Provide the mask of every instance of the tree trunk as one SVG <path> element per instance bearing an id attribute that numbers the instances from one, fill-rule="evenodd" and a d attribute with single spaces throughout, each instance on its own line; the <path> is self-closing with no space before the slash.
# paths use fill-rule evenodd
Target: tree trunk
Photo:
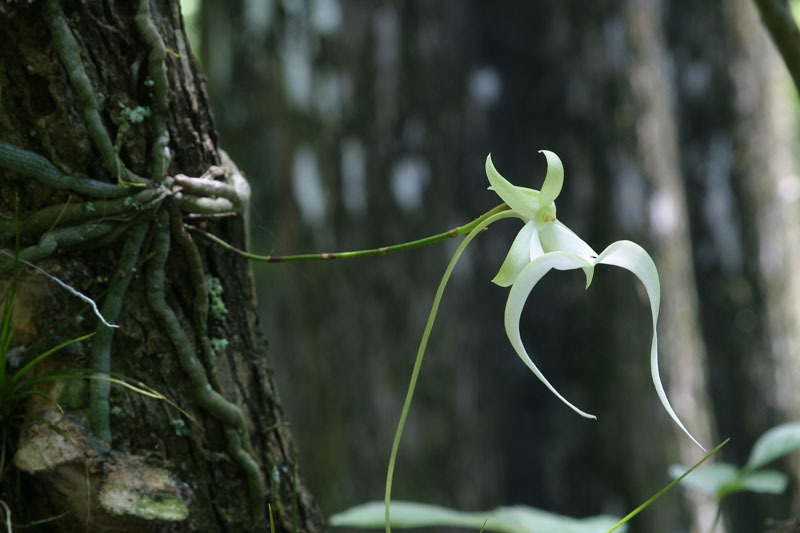
<path id="1" fill-rule="evenodd" d="M 632 0 L 626 3 L 625 17 L 631 52 L 629 64 L 630 101 L 636 108 L 638 126 L 632 144 L 639 152 L 629 160 L 641 161 L 641 173 L 646 177 L 649 187 L 649 225 L 662 284 L 667 290 L 660 315 L 661 349 L 670 363 L 665 374 L 670 384 L 668 391 L 676 410 L 682 414 L 683 420 L 700 442 L 711 444 L 716 441 L 709 397 L 706 391 L 707 376 L 705 347 L 699 325 L 699 315 L 693 266 L 685 188 L 680 172 L 679 138 L 675 108 L 676 99 L 674 84 L 669 75 L 668 57 L 662 24 L 662 14 L 655 3 L 645 0 Z M 717 504 L 703 495 L 686 490 L 687 499 L 691 507 L 692 531 L 698 533 L 712 530 Z M 703 453 L 676 428 L 681 462 L 686 465 L 697 463 Z M 716 531 L 725 533 L 720 526 Z"/>
<path id="2" fill-rule="evenodd" d="M 4 3 L 0 10 L 0 129 L 0 232 L 5 250 L 13 250 L 14 234 L 21 236 L 21 256 L 97 301 L 114 330 L 101 324 L 86 304 L 30 266 L 22 265 L 14 317 L 16 332 L 13 344 L 32 356 L 59 342 L 97 329 L 97 334 L 80 349 L 53 355 L 35 369 L 41 374 L 61 368 L 93 368 L 127 381 L 136 380 L 166 396 L 175 405 L 117 386 L 102 381 L 65 378 L 41 389 L 66 409 L 62 415 L 47 401 L 28 402 L 24 425 L 3 421 L 16 438 L 5 442 L 17 468 L 3 473 L 0 498 L 9 504 L 15 524 L 53 518 L 46 525 L 55 531 L 267 531 L 270 516 L 278 530 L 318 531 L 323 527 L 319 513 L 298 475 L 294 447 L 286 426 L 258 330 L 249 264 L 187 232 L 184 221 L 200 226 L 243 248 L 247 184 L 219 149 L 202 79 L 198 73 L 185 36 L 177 1 L 79 3 L 50 0 L 26 6 Z M 9 280 L 12 261 L 0 257 L 0 271 Z M 228 186 L 222 193 L 212 184 Z"/>

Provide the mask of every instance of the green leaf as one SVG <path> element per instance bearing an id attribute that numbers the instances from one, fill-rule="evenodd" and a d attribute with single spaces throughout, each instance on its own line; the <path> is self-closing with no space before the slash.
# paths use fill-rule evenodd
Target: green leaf
<path id="1" fill-rule="evenodd" d="M 680 484 L 686 487 L 699 492 L 712 495 L 720 498 L 726 494 L 743 490 L 739 476 L 739 470 L 735 465 L 720 462 L 720 463 L 711 464 L 701 469 L 697 470 L 690 475 L 681 480 Z M 671 465 L 668 470 L 670 476 L 677 479 L 686 471 L 687 467 L 683 465 Z"/>
<path id="2" fill-rule="evenodd" d="M 491 511 L 477 512 L 462 512 L 439 506 L 410 502 L 396 501 L 391 504 L 391 526 L 401 528 L 424 527 L 451 527 L 472 528 L 478 531 L 482 526 L 487 531 L 494 531 L 504 533 L 601 533 L 616 523 L 617 518 L 603 515 L 580 519 L 571 518 L 525 506 L 501 507 Z M 384 528 L 384 502 L 369 502 L 334 515 L 330 519 L 330 525 L 375 529 Z"/>
<path id="3" fill-rule="evenodd" d="M 676 485 L 683 480 L 696 469 L 711 457 L 716 454 L 719 450 L 729 442 L 730 438 L 728 438 L 708 453 L 690 468 L 681 474 L 674 480 L 632 511 L 605 533 L 611 533 L 620 529 L 625 524 L 657 500 Z"/>
<path id="4" fill-rule="evenodd" d="M 44 352 L 36 357 L 13 375 L 11 379 L 11 383 L 12 385 L 18 381 L 25 373 L 29 371 L 42 361 L 51 355 L 68 346 L 82 341 L 92 337 L 95 333 L 93 332 L 67 341 Z"/>
<path id="5" fill-rule="evenodd" d="M 782 494 L 785 490 L 788 483 L 788 478 L 784 473 L 773 470 L 760 470 L 749 473 L 742 472 L 734 465 L 726 463 L 716 463 L 698 471 L 681 481 L 681 485 L 699 492 L 715 496 L 717 500 L 722 500 L 728 495 L 733 493 L 747 491 L 759 493 Z M 671 465 L 668 473 L 676 479 L 686 468 L 682 465 Z"/>
<path id="6" fill-rule="evenodd" d="M 792 422 L 772 428 L 764 433 L 755 443 L 752 450 L 748 461 L 743 470 L 750 471 L 757 469 L 800 448 L 800 422 Z"/>
<path id="7" fill-rule="evenodd" d="M 788 482 L 788 476 L 781 472 L 774 470 L 759 470 L 754 472 L 747 474 L 742 478 L 741 482 L 744 489 L 753 492 L 775 494 L 782 494 L 786 489 Z"/>

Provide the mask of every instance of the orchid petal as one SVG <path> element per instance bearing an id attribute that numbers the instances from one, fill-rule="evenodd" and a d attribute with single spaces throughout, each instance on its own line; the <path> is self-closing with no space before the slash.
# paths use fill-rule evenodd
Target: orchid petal
<path id="1" fill-rule="evenodd" d="M 545 254 L 541 241 L 538 227 L 536 225 L 529 244 L 529 262 L 532 261 Z M 535 224 L 534 220 L 531 222 Z"/>
<path id="2" fill-rule="evenodd" d="M 561 222 L 557 220 L 553 223 L 547 223 L 542 225 L 539 233 L 542 246 L 545 252 L 556 251 L 565 251 L 582 257 L 588 260 L 597 257 L 597 253 L 583 240 Z"/>
<path id="3" fill-rule="evenodd" d="M 510 208 L 525 218 L 530 219 L 534 218 L 539 206 L 539 191 L 531 189 L 515 186 L 506 180 L 495 168 L 491 159 L 491 155 L 488 155 L 486 161 L 485 168 L 491 187 Z"/>
<path id="4" fill-rule="evenodd" d="M 572 253 L 590 261 L 596 257 L 597 253 L 585 242 L 557 219 L 554 223 L 545 223 L 538 233 L 543 247 L 546 252 L 555 251 L 562 251 Z M 592 281 L 594 270 L 592 267 L 584 267 L 584 271 L 587 280 L 586 286 L 587 290 Z"/>
<path id="5" fill-rule="evenodd" d="M 524 225 L 515 238 L 507 255 L 497 274 L 492 282 L 500 286 L 505 287 L 512 285 L 520 271 L 531 261 L 530 254 L 530 248 L 533 236 L 536 232 L 536 225 L 533 220 Z"/>
<path id="6" fill-rule="evenodd" d="M 562 163 L 559 157 L 553 152 L 546 150 L 541 150 L 538 152 L 544 154 L 547 160 L 547 172 L 540 194 L 540 206 L 547 206 L 554 202 L 560 193 L 563 185 L 564 177 L 564 171 Z"/>
<path id="7" fill-rule="evenodd" d="M 538 281 L 553 268 L 560 270 L 568 270 L 593 266 L 585 259 L 573 254 L 562 252 L 550 252 L 538 258 L 523 268 L 517 277 L 510 291 L 505 311 L 505 327 L 507 335 L 516 352 L 522 360 L 552 393 L 573 410 L 583 417 L 596 419 L 596 417 L 577 408 L 563 397 L 549 382 L 538 369 L 529 356 L 521 340 L 519 325 L 523 307 L 531 291 Z"/>
<path id="8" fill-rule="evenodd" d="M 617 241 L 608 246 L 598 257 L 594 264 L 607 264 L 621 267 L 630 271 L 643 283 L 649 299 L 651 309 L 653 328 L 653 333 L 650 362 L 652 379 L 659 398 L 664 408 L 677 425 L 681 428 L 692 441 L 705 451 L 704 447 L 689 433 L 674 411 L 667 397 L 660 378 L 658 362 L 657 324 L 660 302 L 660 284 L 657 269 L 652 259 L 646 251 L 639 245 L 630 241 Z"/>

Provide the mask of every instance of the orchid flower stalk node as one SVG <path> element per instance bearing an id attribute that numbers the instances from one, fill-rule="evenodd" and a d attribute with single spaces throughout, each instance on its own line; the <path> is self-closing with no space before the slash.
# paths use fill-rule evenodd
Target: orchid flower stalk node
<path id="1" fill-rule="evenodd" d="M 560 159 L 552 151 L 540 150 L 547 160 L 547 172 L 541 191 L 512 185 L 496 169 L 489 154 L 486 160 L 486 171 L 490 186 L 524 224 L 514 240 L 508 253 L 493 281 L 497 285 L 510 288 L 504 318 L 506 333 L 515 351 L 525 364 L 555 396 L 581 416 L 596 419 L 596 417 L 578 408 L 563 397 L 544 376 L 529 355 L 520 337 L 520 319 L 525 302 L 536 284 L 552 269 L 561 270 L 582 269 L 586 277 L 586 288 L 591 284 L 595 266 L 599 264 L 614 265 L 632 272 L 643 284 L 649 299 L 653 329 L 650 358 L 651 374 L 657 394 L 664 408 L 673 420 L 696 445 L 705 450 L 683 425 L 669 402 L 659 375 L 658 360 L 657 324 L 660 302 L 660 282 L 655 263 L 642 247 L 632 241 L 616 241 L 598 254 L 585 242 L 557 219 L 555 202 L 563 187 L 564 169 Z"/>

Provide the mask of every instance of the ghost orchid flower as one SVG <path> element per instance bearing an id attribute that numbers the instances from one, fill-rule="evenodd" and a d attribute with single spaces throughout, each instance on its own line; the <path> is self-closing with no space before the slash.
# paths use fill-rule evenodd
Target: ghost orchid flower
<path id="1" fill-rule="evenodd" d="M 682 424 L 669 402 L 660 379 L 658 364 L 658 351 L 656 327 L 660 303 L 660 283 L 655 263 L 644 249 L 631 241 L 616 241 L 599 254 L 556 218 L 555 200 L 561 191 L 564 177 L 563 165 L 554 152 L 542 150 L 547 160 L 547 172 L 541 191 L 511 185 L 495 168 L 489 155 L 486 160 L 486 171 L 491 187 L 509 207 L 525 224 L 512 243 L 510 250 L 493 282 L 504 287 L 511 286 L 504 317 L 506 333 L 515 351 L 526 365 L 552 393 L 581 416 L 596 419 L 596 417 L 581 410 L 568 401 L 550 384 L 530 358 L 521 340 L 519 324 L 524 305 L 530 293 L 539 280 L 552 269 L 562 270 L 581 269 L 585 272 L 587 289 L 591 283 L 595 266 L 599 264 L 615 265 L 631 271 L 643 284 L 649 297 L 653 328 L 650 361 L 652 378 L 658 396 L 667 413 L 695 444 L 704 449 Z"/>

